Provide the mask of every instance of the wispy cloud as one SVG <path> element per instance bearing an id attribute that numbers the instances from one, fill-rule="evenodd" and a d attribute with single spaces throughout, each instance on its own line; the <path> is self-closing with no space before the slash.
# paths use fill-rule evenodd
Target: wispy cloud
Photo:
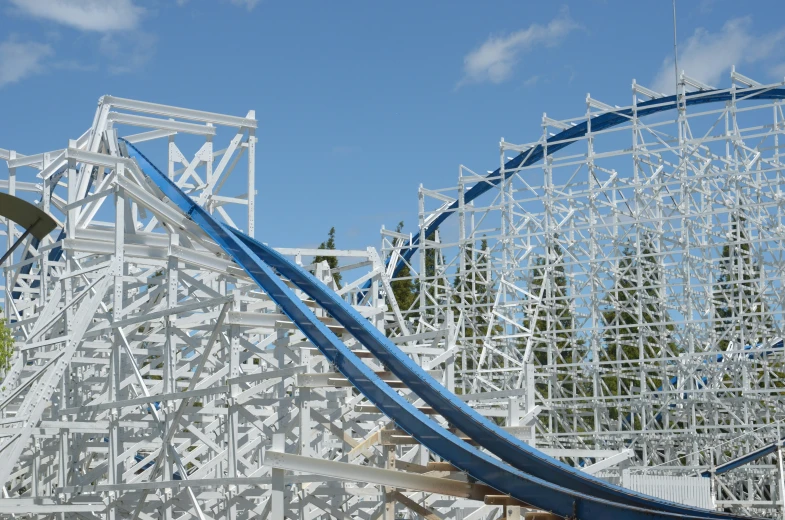
<path id="1" fill-rule="evenodd" d="M 568 83 L 569 84 L 570 84 L 574 81 L 578 74 L 574 67 L 568 64 L 569 65 L 565 65 L 565 69 L 569 72 Z"/>
<path id="2" fill-rule="evenodd" d="M 250 11 L 261 1 L 259 0 L 231 0 L 231 3 L 238 6 L 245 7 Z"/>
<path id="3" fill-rule="evenodd" d="M 105 66 L 110 73 L 117 74 L 136 70 L 146 63 L 155 52 L 156 37 L 139 31 L 140 22 L 147 11 L 132 0 L 9 0 L 15 7 L 18 14 L 40 20 L 53 22 L 79 31 L 96 34 L 98 39 L 97 52 L 109 61 Z M 94 69 L 96 65 L 77 64 L 73 61 L 52 64 L 57 68 L 70 68 L 75 64 L 84 69 Z M 38 62 L 31 62 L 32 71 L 38 68 Z M 53 50 L 47 46 L 47 53 L 52 54 Z"/>
<path id="4" fill-rule="evenodd" d="M 536 85 L 541 80 L 541 76 L 539 75 L 534 75 L 525 80 L 524 79 L 523 85 L 526 87 L 531 87 Z"/>
<path id="5" fill-rule="evenodd" d="M 10 40 L 0 43 L 0 87 L 12 83 L 19 81 L 24 78 L 40 71 L 42 67 L 41 62 L 47 57 L 54 53 L 49 45 L 33 42 L 21 42 Z"/>
<path id="6" fill-rule="evenodd" d="M 114 34 L 106 34 L 101 37 L 99 44 L 99 52 L 110 60 L 108 69 L 111 74 L 123 74 L 133 72 L 145 65 L 154 54 L 157 41 L 157 36 L 147 33 L 139 32 L 134 34 L 133 38 Z"/>
<path id="7" fill-rule="evenodd" d="M 526 28 L 505 36 L 491 36 L 480 46 L 465 56 L 464 61 L 464 75 L 458 86 L 469 83 L 479 83 L 483 82 L 500 83 L 508 79 L 519 60 L 520 55 L 525 53 L 540 45 L 549 46 L 556 46 L 567 34 L 580 27 L 570 16 L 566 8 L 561 10 L 560 14 L 546 25 L 533 24 Z"/>
<path id="8" fill-rule="evenodd" d="M 99 69 L 97 64 L 86 63 L 76 60 L 65 59 L 67 60 L 56 60 L 46 65 L 58 70 L 79 71 L 84 72 L 91 71 L 95 71 Z"/>
<path id="9" fill-rule="evenodd" d="M 717 86 L 723 74 L 730 70 L 731 66 L 759 62 L 771 57 L 775 49 L 785 37 L 785 29 L 772 33 L 760 33 L 752 30 L 752 21 L 750 16 L 728 20 L 719 31 L 713 33 L 699 27 L 686 41 L 679 44 L 678 67 L 689 76 L 713 86 Z M 671 94 L 675 91 L 675 82 L 673 58 L 668 56 L 664 61 L 652 84 L 652 88 L 659 92 Z"/>
<path id="10" fill-rule="evenodd" d="M 255 7 L 255 6 L 261 2 L 261 0 L 229 0 L 230 3 L 236 6 L 245 7 L 248 11 L 252 11 Z M 183 6 L 190 2 L 190 0 L 176 0 L 177 6 Z"/>
<path id="11" fill-rule="evenodd" d="M 785 62 L 772 66 L 769 71 L 770 75 L 774 77 L 778 81 L 782 81 L 785 77 Z"/>
<path id="12" fill-rule="evenodd" d="M 698 5 L 698 10 L 700 14 L 710 14 L 714 10 L 717 0 L 701 0 Z"/>
<path id="13" fill-rule="evenodd" d="M 9 0 L 17 9 L 30 16 L 51 21 L 85 31 L 107 32 L 129 30 L 137 27 L 145 11 L 142 7 L 138 6 L 131 0 Z"/>

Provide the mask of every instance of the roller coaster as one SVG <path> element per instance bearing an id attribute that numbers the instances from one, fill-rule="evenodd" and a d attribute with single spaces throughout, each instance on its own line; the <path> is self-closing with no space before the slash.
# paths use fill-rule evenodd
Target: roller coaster
<path id="1" fill-rule="evenodd" d="M 715 89 L 682 75 L 679 94 L 665 97 L 633 82 L 634 105 L 622 109 L 587 97 L 587 113 L 577 120 L 555 121 L 544 116 L 542 138 L 525 146 L 502 142 L 500 167 L 482 176 L 463 168 L 457 189 L 420 190 L 419 231 L 412 235 L 382 230 L 382 251 L 276 249 L 255 238 L 257 122 L 253 111 L 239 117 L 107 96 L 101 98 L 90 129 L 62 149 L 31 155 L 0 149 L 8 167 L 1 192 L 33 204 L 57 224 L 47 236 L 29 236 L 23 221 L 5 220 L 10 255 L 4 266 L 4 309 L 17 347 L 0 389 L 1 515 L 16 518 L 523 518 L 752 518 L 779 514 L 783 495 L 780 423 L 783 419 L 782 283 L 785 270 L 781 150 L 783 84 L 761 85 L 733 70 L 731 89 Z M 318 254 L 342 258 L 338 268 L 309 260 Z M 402 283 L 413 292 L 405 307 L 394 295 Z"/>

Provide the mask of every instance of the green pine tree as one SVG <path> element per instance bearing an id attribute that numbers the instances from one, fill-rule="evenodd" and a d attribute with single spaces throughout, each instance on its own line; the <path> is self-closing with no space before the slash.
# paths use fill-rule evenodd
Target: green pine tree
<path id="1" fill-rule="evenodd" d="M 718 347 L 724 352 L 733 341 L 737 346 L 756 345 L 770 339 L 773 330 L 771 316 L 767 315 L 758 281 L 760 277 L 760 268 L 755 261 L 754 252 L 751 247 L 744 217 L 733 216 L 730 224 L 731 241 L 724 246 L 719 265 L 719 273 L 713 294 L 715 310 L 715 329 L 719 338 Z"/>
<path id="2" fill-rule="evenodd" d="M 532 301 L 528 309 L 529 315 L 524 318 L 524 325 L 532 334 L 532 338 L 521 338 L 516 342 L 522 355 L 530 342 L 533 361 L 539 366 L 550 366 L 554 372 L 549 374 L 556 393 L 566 397 L 574 397 L 581 394 L 583 387 L 569 376 L 574 370 L 559 370 L 558 365 L 581 362 L 585 354 L 584 341 L 577 338 L 576 327 L 569 290 L 569 283 L 564 266 L 564 253 L 558 243 L 546 247 L 546 254 L 535 258 L 530 281 L 527 290 L 540 301 Z M 557 397 L 549 395 L 549 384 L 542 382 L 536 385 L 537 390 L 544 398 Z"/>
<path id="3" fill-rule="evenodd" d="M 641 378 L 641 365 L 649 360 L 678 355 L 678 347 L 670 338 L 673 328 L 660 296 L 662 291 L 662 272 L 657 255 L 657 250 L 652 240 L 644 237 L 641 244 L 640 256 L 636 256 L 636 251 L 631 245 L 623 249 L 611 290 L 605 296 L 606 308 L 602 314 L 605 330 L 603 336 L 605 347 L 601 355 L 604 361 L 619 362 L 604 366 L 602 382 L 610 396 L 629 396 L 645 391 L 655 391 L 662 386 L 662 378 L 645 376 L 645 388 L 640 388 Z M 620 411 L 616 406 L 609 409 L 611 419 L 618 419 Z M 635 426 L 640 427 L 639 421 L 636 417 Z"/>
<path id="4" fill-rule="evenodd" d="M 534 341 L 532 351 L 534 357 L 540 365 L 552 364 L 558 362 L 573 362 L 575 356 L 573 350 L 574 324 L 568 296 L 567 278 L 564 271 L 563 254 L 561 247 L 557 244 L 549 248 L 549 255 L 535 257 L 531 281 L 528 289 L 530 293 L 540 298 L 541 305 L 533 304 L 535 315 L 526 317 L 525 327 L 534 332 Z M 557 356 L 562 360 L 548 360 L 548 345 L 553 342 L 557 346 Z"/>
<path id="5" fill-rule="evenodd" d="M 317 248 L 321 250 L 336 250 L 335 241 L 335 228 L 331 227 L 329 231 L 327 241 L 322 242 Z M 326 256 L 318 255 L 314 257 L 313 262 L 315 264 L 326 261 L 330 269 L 336 269 L 338 266 L 338 259 L 334 256 Z M 338 288 L 341 287 L 342 276 L 340 272 L 333 273 L 333 278 Z"/>
<path id="6" fill-rule="evenodd" d="M 6 372 L 10 367 L 10 362 L 13 356 L 15 348 L 15 344 L 13 336 L 10 329 L 7 325 L 6 319 L 2 317 L 3 311 L 0 307 L 0 372 Z"/>
<path id="7" fill-rule="evenodd" d="M 396 301 L 400 309 L 404 316 L 411 310 L 412 306 L 416 303 L 418 292 L 416 280 L 412 279 L 412 272 L 409 265 L 405 264 L 399 271 L 395 278 L 390 284 Z M 397 226 L 395 232 L 401 233 L 405 224 L 402 220 Z M 388 254 L 388 261 L 390 257 Z"/>
<path id="8" fill-rule="evenodd" d="M 421 318 L 434 315 L 434 306 L 439 306 L 441 297 L 445 294 L 445 288 L 441 277 L 437 277 L 438 262 L 443 265 L 444 260 L 439 249 L 434 247 L 424 248 L 424 243 L 420 249 L 420 254 L 424 254 L 424 283 L 427 284 L 424 305 L 431 308 L 419 310 Z M 427 236 L 427 241 L 436 241 L 436 233 L 433 232 Z M 421 287 L 418 287 L 416 292 L 415 299 L 419 300 L 421 292 Z"/>
<path id="9" fill-rule="evenodd" d="M 487 239 L 483 238 L 478 251 L 471 244 L 467 244 L 464 250 L 464 272 L 456 274 L 453 283 L 454 294 L 453 299 L 453 309 L 454 317 L 457 321 L 462 311 L 464 318 L 464 329 L 465 347 L 470 351 L 465 353 L 466 357 L 466 369 L 474 369 L 472 351 L 482 348 L 484 339 L 489 330 L 488 312 L 492 299 L 491 291 L 492 287 L 488 278 L 488 260 L 489 256 Z M 502 329 L 498 325 L 494 327 L 494 332 L 500 333 Z"/>
<path id="10" fill-rule="evenodd" d="M 713 294 L 715 310 L 715 331 L 719 339 L 717 347 L 725 352 L 733 342 L 735 348 L 754 347 L 765 344 L 777 336 L 772 317 L 767 311 L 760 286 L 760 267 L 755 260 L 755 252 L 751 247 L 745 218 L 733 215 L 730 222 L 730 241 L 723 248 L 719 266 L 719 272 Z M 785 363 L 780 356 L 767 356 L 769 385 L 780 388 L 785 387 Z M 765 381 L 750 381 L 750 386 L 766 387 Z M 726 380 L 730 379 L 731 375 L 726 375 Z"/>

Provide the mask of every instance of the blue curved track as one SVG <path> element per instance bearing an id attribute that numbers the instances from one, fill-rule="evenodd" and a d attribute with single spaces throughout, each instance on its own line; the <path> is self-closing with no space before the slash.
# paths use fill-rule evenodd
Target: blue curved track
<path id="1" fill-rule="evenodd" d="M 597 479 L 580 474 L 572 468 L 540 454 L 486 421 L 431 378 L 349 306 L 307 272 L 273 250 L 219 223 L 194 202 L 129 143 L 124 143 L 143 171 L 171 201 L 187 214 L 247 272 L 297 326 L 356 388 L 403 429 L 435 453 L 476 479 L 517 499 L 560 516 L 589 519 L 688 518 L 739 518 L 710 511 L 686 507 L 608 485 Z M 364 346 L 379 356 L 416 394 L 440 404 L 447 419 L 478 442 L 490 448 L 497 443 L 515 447 L 520 456 L 516 463 L 530 471 L 522 471 L 492 457 L 462 441 L 430 419 L 386 384 L 337 338 L 291 291 L 274 272 L 273 268 L 296 284 L 351 331 Z M 533 473 L 540 473 L 549 478 L 541 478 Z M 563 485 L 566 479 L 573 487 Z"/>
<path id="2" fill-rule="evenodd" d="M 533 165 L 545 157 L 563 149 L 584 136 L 590 131 L 596 132 L 617 126 L 636 117 L 643 117 L 677 108 L 677 103 L 692 106 L 710 103 L 749 100 L 785 100 L 785 88 L 761 88 L 745 91 L 739 97 L 735 91 L 708 91 L 691 93 L 681 98 L 674 95 L 640 103 L 634 108 L 621 109 L 594 117 L 582 123 L 558 133 L 547 139 L 545 144 L 539 144 L 520 154 L 504 164 L 505 178 L 514 174 L 516 169 Z M 430 223 L 422 233 L 418 233 L 407 243 L 403 246 L 401 256 L 394 269 L 394 275 L 409 261 L 417 250 L 423 233 L 427 237 L 434 233 L 447 218 L 458 208 L 460 202 L 456 200 Z M 502 168 L 498 168 L 464 193 L 464 203 L 471 202 L 501 182 Z"/>
<path id="3" fill-rule="evenodd" d="M 513 467 L 530 475 L 552 482 L 558 482 L 560 486 L 581 493 L 631 506 L 657 510 L 682 515 L 691 515 L 706 518 L 729 518 L 729 516 L 712 511 L 689 507 L 637 493 L 625 488 L 613 485 L 561 462 L 535 449 L 507 432 L 480 414 L 448 390 L 412 360 L 378 330 L 324 284 L 276 251 L 236 230 L 231 231 L 256 255 L 308 295 L 343 326 L 410 389 L 459 430 L 483 447 Z"/>
<path id="4" fill-rule="evenodd" d="M 273 250 L 237 232 L 248 246 L 328 311 L 415 393 L 449 421 L 479 444 L 518 469 L 577 491 L 632 505 L 686 514 L 716 516 L 715 512 L 689 508 L 629 491 L 588 475 L 543 454 L 517 439 L 480 415 L 445 389 L 429 375 L 414 363 L 365 320 L 358 319 L 358 315 L 328 289 L 289 266 L 289 262 Z M 517 156 L 505 164 L 505 172 L 535 164 L 546 156 L 565 148 L 591 131 L 597 132 L 619 125 L 636 117 L 643 117 L 676 108 L 678 100 L 675 95 L 639 104 L 635 109 L 629 108 L 603 114 L 553 136 L 547 140 L 545 145 L 539 144 Z M 748 90 L 740 98 L 733 92 L 700 92 L 687 95 L 680 101 L 689 106 L 726 101 L 785 99 L 785 88 Z M 500 183 L 502 169 L 498 168 L 464 194 L 464 202 L 470 202 Z M 421 234 L 417 234 L 406 244 L 394 271 L 398 272 L 418 249 Z M 436 231 L 458 206 L 459 202 L 455 201 L 427 226 L 423 233 L 427 236 Z"/>

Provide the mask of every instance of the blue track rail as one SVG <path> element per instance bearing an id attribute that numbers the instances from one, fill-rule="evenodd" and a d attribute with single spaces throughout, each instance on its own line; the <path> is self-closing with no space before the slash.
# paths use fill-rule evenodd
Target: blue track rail
<path id="1" fill-rule="evenodd" d="M 128 143 L 123 142 L 129 156 L 135 159 L 143 171 L 163 193 L 229 254 L 272 299 L 305 335 L 348 380 L 388 417 L 422 444 L 472 477 L 519 500 L 563 517 L 591 519 L 742 518 L 672 504 L 628 491 L 623 494 L 631 498 L 636 495 L 667 508 L 671 506 L 682 509 L 683 513 L 641 508 L 575 491 L 516 469 L 464 442 L 430 419 L 385 383 L 332 333 L 290 290 L 267 263 L 258 256 L 257 252 L 272 251 L 248 237 L 241 238 L 232 230 L 214 220 L 209 214 L 196 204 L 134 147 Z M 353 328 L 359 333 L 370 327 L 366 320 L 328 289 L 325 294 L 330 297 L 319 302 L 329 312 L 353 313 Z M 289 274 L 304 284 L 309 281 L 315 294 L 326 287 L 295 264 L 278 255 L 276 270 L 288 269 Z M 416 391 L 442 393 L 449 399 L 450 393 L 438 384 L 431 386 L 421 379 L 409 381 Z M 405 366 L 408 359 L 396 348 L 390 353 Z"/>
<path id="2" fill-rule="evenodd" d="M 703 509 L 690 507 L 642 494 L 609 483 L 563 463 L 533 448 L 496 425 L 457 397 L 412 360 L 368 321 L 318 279 L 273 249 L 236 230 L 232 230 L 236 237 L 261 259 L 293 283 L 333 317 L 410 389 L 454 426 L 478 444 L 518 470 L 577 492 L 635 507 L 706 518 L 731 518 L 725 514 Z"/>
<path id="3" fill-rule="evenodd" d="M 709 477 L 713 475 L 717 475 L 722 474 L 755 461 L 770 454 L 775 453 L 779 447 L 785 443 L 785 438 L 783 438 L 778 441 L 769 445 L 727 462 L 718 466 L 712 471 L 706 471 L 700 474 L 703 477 Z"/>
<path id="4" fill-rule="evenodd" d="M 380 332 L 323 284 L 271 248 L 235 230 L 234 234 L 263 260 L 291 281 L 328 312 L 409 388 L 450 422 L 480 445 L 517 469 L 576 491 L 638 507 L 716 518 L 726 517 L 716 512 L 688 507 L 634 492 L 611 484 L 547 456 L 511 435 L 461 401 L 404 354 Z M 590 121 L 567 130 L 549 139 L 550 146 L 538 145 L 507 163 L 506 168 L 514 168 L 535 163 L 543 157 L 565 147 L 586 134 L 589 128 L 593 131 L 600 131 L 627 121 L 633 116 L 633 108 L 596 116 Z M 675 108 L 676 96 L 644 102 L 634 112 L 640 117 Z M 733 100 L 734 92 L 692 93 L 686 97 L 687 106 Z M 467 191 L 465 199 L 468 203 L 500 182 L 500 169 L 488 175 L 488 181 L 480 182 Z M 785 89 L 760 89 L 746 94 L 741 99 L 785 99 Z M 426 229 L 426 234 L 433 232 L 451 213 L 444 213 Z M 401 256 L 410 258 L 415 249 L 411 248 Z M 414 237 L 412 243 L 418 243 L 418 237 Z M 458 208 L 455 202 L 450 209 Z"/>
<path id="5" fill-rule="evenodd" d="M 547 139 L 545 144 L 539 144 L 519 154 L 504 165 L 505 178 L 514 174 L 516 169 L 533 165 L 545 157 L 565 148 L 591 132 L 598 132 L 624 123 L 635 117 L 639 118 L 674 109 L 680 104 L 691 106 L 712 103 L 749 100 L 778 100 L 785 99 L 785 88 L 761 88 L 752 90 L 746 90 L 739 95 L 735 90 L 727 91 L 707 91 L 690 93 L 682 97 L 670 96 L 639 103 L 636 107 L 605 113 L 558 133 Z M 460 202 L 456 200 L 430 223 L 423 232 L 415 235 L 402 248 L 401 257 L 394 268 L 394 275 L 409 261 L 418 249 L 422 234 L 427 237 L 434 233 L 447 218 L 458 208 Z M 469 203 L 488 191 L 501 182 L 502 168 L 498 168 L 464 193 L 464 203 Z"/>

